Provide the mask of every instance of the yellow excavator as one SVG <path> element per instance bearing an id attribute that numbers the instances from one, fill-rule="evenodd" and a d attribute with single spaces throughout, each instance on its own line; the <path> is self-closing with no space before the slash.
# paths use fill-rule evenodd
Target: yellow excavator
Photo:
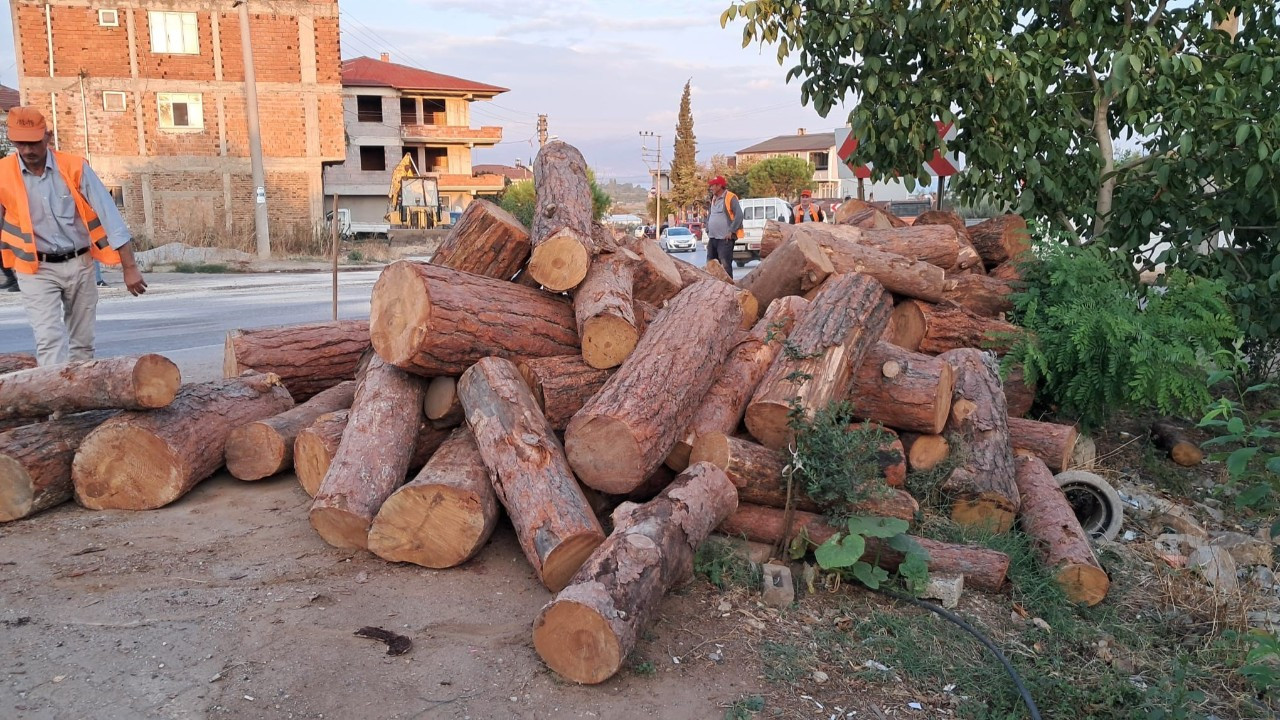
<path id="1" fill-rule="evenodd" d="M 389 208 L 386 217 L 391 230 L 402 229 L 432 229 L 440 223 L 440 213 L 438 183 L 436 178 L 419 174 L 411 155 L 406 154 L 394 170 L 388 194 Z"/>

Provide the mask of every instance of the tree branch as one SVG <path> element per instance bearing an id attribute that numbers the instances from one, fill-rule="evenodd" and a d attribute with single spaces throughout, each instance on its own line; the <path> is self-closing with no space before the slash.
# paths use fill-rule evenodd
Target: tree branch
<path id="1" fill-rule="evenodd" d="M 1151 16 L 1146 23 L 1145 31 L 1151 30 L 1160 20 L 1167 4 L 1167 0 L 1160 0 Z"/>

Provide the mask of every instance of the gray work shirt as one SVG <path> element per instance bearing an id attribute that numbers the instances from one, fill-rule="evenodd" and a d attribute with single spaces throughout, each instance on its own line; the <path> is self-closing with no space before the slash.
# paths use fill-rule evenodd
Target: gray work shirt
<path id="1" fill-rule="evenodd" d="M 725 239 L 734 238 L 738 229 L 742 227 L 743 218 L 741 208 L 735 199 L 731 208 L 734 212 L 734 220 L 730 220 L 725 208 L 725 199 L 729 197 L 727 193 L 719 197 L 713 197 L 710 205 L 706 230 L 708 238 L 717 239 Z"/>
<path id="2" fill-rule="evenodd" d="M 18 159 L 26 191 L 37 251 L 45 253 L 64 253 L 88 247 L 91 241 L 85 220 L 79 218 L 73 195 L 68 188 L 50 150 L 47 154 L 44 173 L 40 175 L 30 172 L 22 160 Z M 113 248 L 118 248 L 131 241 L 131 235 L 110 193 L 86 162 L 83 169 L 80 191 L 97 214 L 107 235 L 108 241 Z M 0 205 L 0 223 L 4 222 L 4 208 Z"/>

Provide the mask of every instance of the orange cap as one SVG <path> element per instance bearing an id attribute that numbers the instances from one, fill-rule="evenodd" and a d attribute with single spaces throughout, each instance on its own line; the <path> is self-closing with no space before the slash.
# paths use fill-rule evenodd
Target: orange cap
<path id="1" fill-rule="evenodd" d="M 801 197 L 812 197 L 812 191 L 807 189 L 801 191 Z"/>
<path id="2" fill-rule="evenodd" d="M 45 137 L 47 130 L 46 119 L 38 109 L 27 106 L 17 106 L 10 109 L 7 116 L 8 130 L 8 139 L 13 142 L 36 142 L 41 140 Z"/>

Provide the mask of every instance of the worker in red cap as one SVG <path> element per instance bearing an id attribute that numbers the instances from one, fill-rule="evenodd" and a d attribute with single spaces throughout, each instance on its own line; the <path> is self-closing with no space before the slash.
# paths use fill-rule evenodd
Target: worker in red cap
<path id="1" fill-rule="evenodd" d="M 708 238 L 707 249 L 707 263 L 717 260 L 721 263 L 729 277 L 733 278 L 733 250 L 735 242 L 743 236 L 743 212 L 737 196 L 727 190 L 727 182 L 723 176 L 715 176 L 708 181 L 708 187 L 712 194 L 706 229 Z"/>
<path id="2" fill-rule="evenodd" d="M 791 219 L 791 224 L 797 224 L 807 222 L 826 222 L 826 216 L 822 208 L 817 205 L 812 203 L 812 191 L 808 189 L 801 190 L 799 203 L 793 209 L 793 213 Z"/>
<path id="3" fill-rule="evenodd" d="M 82 157 L 51 149 L 45 117 L 36 108 L 19 106 L 8 111 L 8 138 L 17 151 L 0 160 L 0 258 L 4 267 L 17 271 L 16 281 L 35 337 L 37 363 L 41 366 L 93 359 L 97 298 L 94 261 L 123 267 L 124 283 L 134 296 L 144 293 L 147 287 L 134 259 L 129 231 L 109 191 Z"/>

